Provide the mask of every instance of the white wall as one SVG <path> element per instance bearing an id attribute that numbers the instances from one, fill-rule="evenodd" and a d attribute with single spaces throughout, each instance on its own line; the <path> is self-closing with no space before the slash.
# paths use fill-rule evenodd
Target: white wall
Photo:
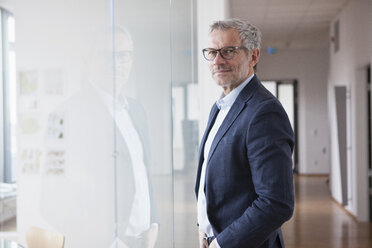
<path id="1" fill-rule="evenodd" d="M 298 168 L 300 174 L 329 174 L 329 152 L 327 100 L 327 90 L 328 48 L 323 49 L 309 50 L 279 51 L 275 54 L 268 54 L 261 50 L 261 57 L 258 66 L 258 70 L 257 74 L 261 80 L 273 80 L 298 79 L 298 145 L 299 163 Z"/>
<path id="2" fill-rule="evenodd" d="M 334 48 L 332 44 L 330 51 L 329 96 L 330 96 L 329 107 L 331 113 L 330 118 L 332 158 L 331 169 L 331 187 L 332 195 L 337 201 L 342 202 L 341 179 L 340 170 L 339 157 L 335 103 L 333 98 L 335 86 L 346 86 L 350 94 L 350 99 L 348 102 L 348 118 L 349 120 L 347 128 L 348 146 L 350 149 L 348 163 L 348 190 L 349 194 L 347 208 L 352 213 L 360 220 L 368 220 L 368 198 L 367 169 L 368 165 L 367 154 L 367 102 L 365 73 L 367 65 L 371 63 L 372 59 L 372 2 L 368 0 L 355 0 L 350 2 L 345 7 L 334 19 L 331 25 L 330 33 L 333 35 L 333 25 L 338 20 L 340 24 L 340 48 L 338 52 L 334 52 Z"/>

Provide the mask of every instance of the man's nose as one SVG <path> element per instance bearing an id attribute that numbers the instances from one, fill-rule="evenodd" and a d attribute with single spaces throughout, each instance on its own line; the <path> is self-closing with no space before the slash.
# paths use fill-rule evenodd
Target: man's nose
<path id="1" fill-rule="evenodd" d="M 213 63 L 218 65 L 220 64 L 224 64 L 226 63 L 226 59 L 225 59 L 222 57 L 220 52 L 217 52 L 217 54 L 214 60 L 213 59 Z"/>

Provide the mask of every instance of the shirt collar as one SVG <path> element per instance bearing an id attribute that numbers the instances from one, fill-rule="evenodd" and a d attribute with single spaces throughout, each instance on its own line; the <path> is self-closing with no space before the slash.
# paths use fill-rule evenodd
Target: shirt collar
<path id="1" fill-rule="evenodd" d="M 237 87 L 231 91 L 228 95 L 224 95 L 224 93 L 222 93 L 220 99 L 216 101 L 216 104 L 219 109 L 222 110 L 224 109 L 232 106 L 239 94 L 242 90 L 251 80 L 255 74 L 253 73 L 251 76 Z"/>

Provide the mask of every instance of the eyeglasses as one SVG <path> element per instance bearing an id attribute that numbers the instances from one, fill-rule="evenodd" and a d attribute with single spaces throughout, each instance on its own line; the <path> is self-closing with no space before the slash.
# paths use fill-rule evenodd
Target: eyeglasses
<path id="1" fill-rule="evenodd" d="M 226 60 L 229 60 L 233 58 L 237 52 L 237 50 L 242 49 L 247 50 L 247 48 L 242 46 L 241 47 L 227 46 L 229 47 L 224 47 L 219 49 L 207 48 L 206 48 L 202 50 L 204 58 L 209 61 L 213 61 L 216 57 L 218 52 L 219 52 L 221 57 Z"/>

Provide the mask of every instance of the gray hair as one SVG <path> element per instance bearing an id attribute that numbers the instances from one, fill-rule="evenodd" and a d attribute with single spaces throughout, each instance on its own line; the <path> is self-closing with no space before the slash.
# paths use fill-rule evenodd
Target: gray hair
<path id="1" fill-rule="evenodd" d="M 261 32 L 257 27 L 253 25 L 249 22 L 248 21 L 234 18 L 235 19 L 230 19 L 218 21 L 214 22 L 210 27 L 210 32 L 214 31 L 215 30 L 222 30 L 235 29 L 239 34 L 241 40 L 243 44 L 242 45 L 246 47 L 249 51 L 251 51 L 256 48 L 260 49 L 261 37 Z"/>

